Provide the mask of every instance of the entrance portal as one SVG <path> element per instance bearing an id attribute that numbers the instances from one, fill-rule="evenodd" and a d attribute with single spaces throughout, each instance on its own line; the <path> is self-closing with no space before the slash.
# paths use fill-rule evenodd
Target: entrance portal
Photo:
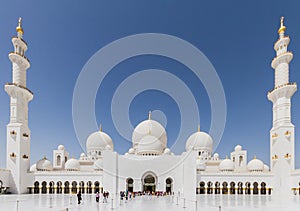
<path id="1" fill-rule="evenodd" d="M 156 181 L 155 177 L 151 174 L 147 174 L 143 179 L 143 191 L 147 192 L 151 191 L 149 192 L 155 192 L 156 188 Z"/>

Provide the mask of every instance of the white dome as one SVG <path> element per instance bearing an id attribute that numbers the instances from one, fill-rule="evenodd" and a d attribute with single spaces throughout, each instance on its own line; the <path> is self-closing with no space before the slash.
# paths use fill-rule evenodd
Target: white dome
<path id="1" fill-rule="evenodd" d="M 163 147 L 161 142 L 155 137 L 151 135 L 148 135 L 142 138 L 137 146 L 137 154 L 143 154 L 147 153 L 149 154 L 153 154 L 157 155 L 158 154 L 162 154 L 164 148 Z"/>
<path id="2" fill-rule="evenodd" d="M 202 159 L 197 159 L 196 162 L 196 167 L 198 170 L 205 171 L 206 170 L 206 166 L 205 161 L 201 160 Z"/>
<path id="3" fill-rule="evenodd" d="M 33 172 L 37 170 L 36 168 L 36 164 L 34 164 L 30 167 L 30 171 Z"/>
<path id="4" fill-rule="evenodd" d="M 69 171 L 79 171 L 80 169 L 80 164 L 78 160 L 73 158 L 72 158 L 68 160 L 67 161 L 65 164 L 65 169 Z"/>
<path id="5" fill-rule="evenodd" d="M 233 171 L 234 169 L 234 165 L 233 161 L 227 158 L 222 161 L 221 162 L 219 165 L 219 170 L 222 171 Z"/>
<path id="6" fill-rule="evenodd" d="M 80 157 L 86 157 L 85 153 L 81 153 Z"/>
<path id="7" fill-rule="evenodd" d="M 216 152 L 213 156 L 214 159 L 217 160 L 219 159 L 219 154 L 217 153 Z"/>
<path id="8" fill-rule="evenodd" d="M 168 148 L 167 147 L 164 151 L 164 154 L 166 154 L 170 155 L 171 154 L 171 150 Z"/>
<path id="9" fill-rule="evenodd" d="M 240 145 L 236 145 L 235 150 L 236 151 L 241 151 L 242 150 L 242 146 Z"/>
<path id="10" fill-rule="evenodd" d="M 44 158 L 39 160 L 36 164 L 36 170 L 39 171 L 51 171 L 53 170 L 53 166 L 51 161 L 49 161 L 45 156 Z"/>
<path id="11" fill-rule="evenodd" d="M 101 159 L 96 160 L 94 163 L 94 167 L 93 165 L 94 170 L 99 170 L 103 169 L 103 160 Z"/>
<path id="12" fill-rule="evenodd" d="M 107 145 L 109 145 L 113 150 L 113 142 L 110 136 L 105 133 L 101 131 L 99 131 L 92 133 L 88 138 L 86 144 L 86 148 L 88 152 L 92 150 L 105 150 Z"/>
<path id="13" fill-rule="evenodd" d="M 136 151 L 132 148 L 130 148 L 128 152 L 130 154 L 134 154 L 135 152 Z"/>
<path id="14" fill-rule="evenodd" d="M 255 158 L 249 162 L 247 166 L 248 170 L 251 171 L 263 171 L 264 169 L 264 165 L 262 161 L 258 159 Z"/>
<path id="15" fill-rule="evenodd" d="M 133 145 L 134 147 L 139 143 L 142 138 L 149 135 L 150 134 L 158 139 L 161 143 L 164 148 L 166 147 L 167 143 L 167 135 L 164 127 L 158 122 L 154 120 L 149 119 L 147 120 L 146 120 L 137 125 L 133 132 L 132 139 Z"/>
<path id="16" fill-rule="evenodd" d="M 112 147 L 110 145 L 106 145 L 105 150 L 112 150 Z"/>
<path id="17" fill-rule="evenodd" d="M 200 150 L 207 150 L 211 152 L 213 148 L 213 141 L 210 135 L 204 132 L 200 131 L 197 132 L 191 135 L 188 139 L 186 143 L 186 151 L 191 150 L 189 149 Z"/>
<path id="18" fill-rule="evenodd" d="M 59 145 L 58 148 L 58 150 L 64 150 L 65 149 L 64 145 Z"/>

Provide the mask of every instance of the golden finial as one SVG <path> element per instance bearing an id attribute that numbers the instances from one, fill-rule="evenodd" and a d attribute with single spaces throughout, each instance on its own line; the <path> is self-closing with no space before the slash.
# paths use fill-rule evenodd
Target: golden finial
<path id="1" fill-rule="evenodd" d="M 286 27 L 284 25 L 284 17 L 282 16 L 280 20 L 280 28 L 278 30 L 278 34 L 281 34 L 283 32 L 284 33 L 286 29 Z"/>
<path id="2" fill-rule="evenodd" d="M 100 124 L 100 128 L 99 129 L 101 133 L 102 131 L 102 124 Z"/>
<path id="3" fill-rule="evenodd" d="M 255 154 L 254 159 L 257 159 Z"/>
<path id="4" fill-rule="evenodd" d="M 45 159 L 47 159 L 45 153 L 43 159 L 47 160 Z"/>
<path id="5" fill-rule="evenodd" d="M 151 135 L 151 129 L 149 127 L 148 135 Z"/>
<path id="6" fill-rule="evenodd" d="M 16 28 L 17 33 L 21 35 L 25 34 L 24 33 L 22 26 L 22 18 L 20 17 L 19 16 L 18 25 Z"/>
<path id="7" fill-rule="evenodd" d="M 226 159 L 228 159 L 228 156 L 226 154 Z"/>
<path id="8" fill-rule="evenodd" d="M 148 119 L 151 120 L 151 111 L 149 111 L 148 115 Z"/>
<path id="9" fill-rule="evenodd" d="M 198 132 L 200 132 L 200 124 L 198 124 Z"/>

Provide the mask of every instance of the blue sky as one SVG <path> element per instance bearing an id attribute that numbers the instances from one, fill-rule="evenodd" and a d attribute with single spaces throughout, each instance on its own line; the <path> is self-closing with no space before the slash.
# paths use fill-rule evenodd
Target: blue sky
<path id="1" fill-rule="evenodd" d="M 267 91 L 273 88 L 274 75 L 270 63 L 274 56 L 273 44 L 278 38 L 279 19 L 282 15 L 286 17 L 287 34 L 291 37 L 290 49 L 295 55 L 290 67 L 290 81 L 299 83 L 300 51 L 299 4 L 294 1 L 228 1 L 137 1 L 87 1 L 67 0 L 63 1 L 13 1 L 1 2 L 0 11 L 0 85 L 11 81 L 11 64 L 6 54 L 13 50 L 10 38 L 16 34 L 15 29 L 19 15 L 23 18 L 24 38 L 27 42 L 29 49 L 26 55 L 31 60 L 31 67 L 28 71 L 27 85 L 34 93 L 34 100 L 30 103 L 29 124 L 31 131 L 31 164 L 45 155 L 52 160 L 52 150 L 63 143 L 72 156 L 78 157 L 82 151 L 74 130 L 72 116 L 72 101 L 73 91 L 77 78 L 88 59 L 102 47 L 125 36 L 142 33 L 161 33 L 176 36 L 191 43 L 202 51 L 214 66 L 224 87 L 227 105 L 227 115 L 225 131 L 217 150 L 222 158 L 229 154 L 238 143 L 248 150 L 248 160 L 256 156 L 269 164 L 269 130 L 271 129 L 272 105 L 266 98 Z M 113 138 L 116 151 L 124 153 L 129 149 L 130 143 L 122 138 L 117 132 L 113 124 L 110 111 L 112 95 L 119 84 L 130 75 L 144 69 L 163 69 L 175 75 L 185 82 L 194 94 L 199 107 L 202 130 L 209 131 L 211 120 L 210 102 L 204 87 L 194 74 L 182 64 L 164 57 L 146 55 L 128 59 L 112 69 L 103 82 L 98 92 L 95 107 L 98 124 L 102 123 L 104 131 Z M 179 109 L 174 100 L 168 95 L 158 91 L 148 90 L 138 95 L 131 103 L 129 114 L 132 124 L 136 125 L 146 118 L 149 110 L 162 110 L 166 116 L 169 146 L 177 136 L 180 125 Z M 6 142 L 6 125 L 9 120 L 9 98 L 2 87 L 0 94 L 0 166 L 5 167 Z M 296 167 L 300 165 L 300 147 L 297 127 L 300 123 L 300 94 L 296 93 L 293 99 L 292 109 L 293 119 L 296 129 Z M 193 130 L 197 131 L 197 124 Z"/>

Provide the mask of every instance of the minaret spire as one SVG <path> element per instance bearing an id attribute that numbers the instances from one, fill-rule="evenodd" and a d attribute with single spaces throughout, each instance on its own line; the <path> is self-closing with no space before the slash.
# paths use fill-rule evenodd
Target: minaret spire
<path id="1" fill-rule="evenodd" d="M 12 186 L 10 190 L 14 193 L 27 193 L 27 188 L 28 174 L 30 162 L 30 130 L 28 126 L 28 104 L 33 98 L 33 93 L 26 87 L 26 78 L 27 70 L 30 66 L 29 60 L 24 56 L 27 49 L 27 44 L 22 38 L 24 32 L 22 26 L 22 20 L 20 17 L 16 29 L 17 33 L 17 37 L 12 37 L 12 42 L 15 50 L 8 55 L 12 65 L 12 82 L 6 83 L 5 90 L 8 94 L 10 98 L 10 120 L 7 126 L 7 155 L 6 164 L 8 169 L 10 169 L 14 186 Z"/>
<path id="2" fill-rule="evenodd" d="M 294 133 L 295 129 L 291 119 L 291 99 L 297 89 L 297 83 L 289 83 L 289 64 L 293 58 L 292 52 L 288 51 L 288 46 L 290 42 L 290 38 L 285 35 L 286 27 L 284 24 L 284 17 L 281 17 L 280 22 L 280 28 L 278 29 L 279 39 L 275 42 L 274 47 L 276 54 L 275 58 L 272 60 L 271 65 L 274 70 L 274 88 L 267 94 L 268 98 L 273 104 L 273 124 L 270 133 L 270 170 L 275 174 L 275 184 L 274 191 L 286 194 L 290 192 L 287 178 L 290 176 L 290 172 L 294 170 L 295 156 L 294 151 L 294 140 L 295 136 Z M 286 154 L 292 155 L 287 158 Z"/>

